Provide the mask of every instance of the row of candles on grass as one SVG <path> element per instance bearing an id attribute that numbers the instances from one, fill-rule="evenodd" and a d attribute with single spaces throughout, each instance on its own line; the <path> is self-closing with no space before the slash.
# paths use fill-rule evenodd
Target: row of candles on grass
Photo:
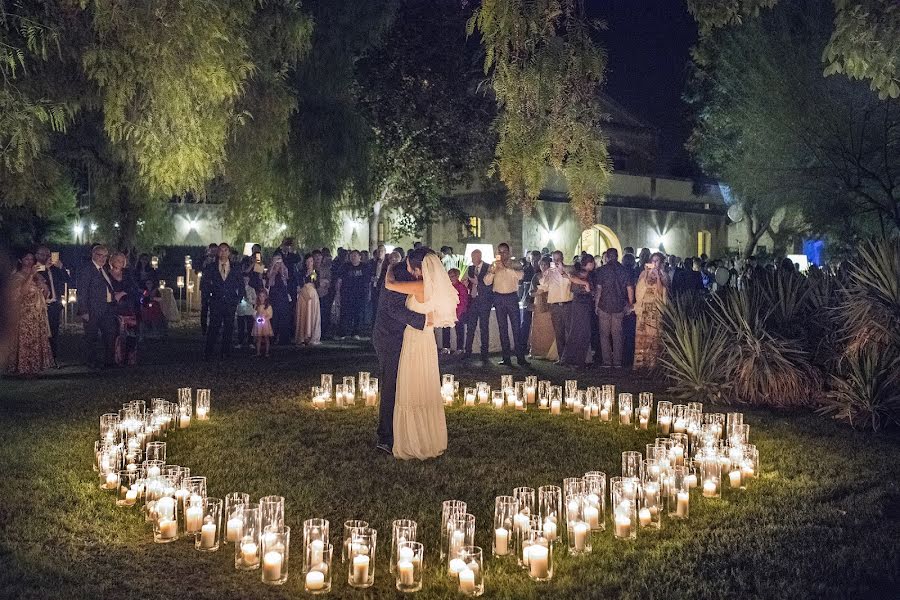
<path id="1" fill-rule="evenodd" d="M 336 408 L 344 408 L 355 405 L 358 393 L 360 402 L 364 402 L 366 406 L 376 406 L 378 402 L 379 383 L 377 378 L 371 377 L 370 372 L 360 372 L 358 376 L 358 386 L 356 376 L 344 376 L 341 383 L 334 384 L 334 374 L 321 374 L 320 385 L 312 387 L 311 396 L 313 407 L 317 409 L 326 408 L 333 399 Z"/>

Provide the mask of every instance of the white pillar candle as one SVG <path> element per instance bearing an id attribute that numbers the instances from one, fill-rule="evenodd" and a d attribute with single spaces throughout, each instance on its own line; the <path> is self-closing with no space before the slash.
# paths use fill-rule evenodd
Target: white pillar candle
<path id="1" fill-rule="evenodd" d="M 182 428 L 188 428 L 190 425 L 191 419 L 190 415 L 189 415 L 184 414 L 180 416 L 180 420 L 179 427 Z"/>
<path id="2" fill-rule="evenodd" d="M 677 418 L 674 423 L 674 429 L 675 433 L 684 433 L 686 429 L 687 425 L 686 421 L 682 418 Z"/>
<path id="3" fill-rule="evenodd" d="M 157 477 L 161 474 L 161 471 L 159 467 L 154 465 L 147 468 L 147 476 L 148 478 Z"/>
<path id="4" fill-rule="evenodd" d="M 310 565 L 317 565 L 323 562 L 324 548 L 324 542 L 321 540 L 315 540 L 310 543 L 309 547 L 310 551 Z"/>
<path id="5" fill-rule="evenodd" d="M 119 479 L 118 474 L 114 472 L 111 472 L 106 475 L 105 480 L 105 487 L 112 490 L 117 488 Z"/>
<path id="6" fill-rule="evenodd" d="M 161 518 L 159 522 L 159 530 L 160 538 L 165 539 L 172 539 L 176 537 L 177 533 L 177 523 L 175 520 L 167 518 Z"/>
<path id="7" fill-rule="evenodd" d="M 526 387 L 526 400 L 528 404 L 535 404 L 535 393 L 536 391 L 534 387 Z"/>
<path id="8" fill-rule="evenodd" d="M 164 517 L 173 521 L 175 517 L 175 502 L 173 498 L 169 497 L 163 497 L 158 500 L 155 505 L 155 509 L 160 518 Z"/>
<path id="9" fill-rule="evenodd" d="M 452 532 L 449 548 L 449 553 L 451 556 L 456 554 L 460 548 L 464 545 L 465 536 L 463 532 L 458 530 Z"/>
<path id="10" fill-rule="evenodd" d="M 508 549 L 509 531 L 503 527 L 495 529 L 495 553 L 499 556 L 507 555 L 509 551 Z"/>
<path id="11" fill-rule="evenodd" d="M 526 531 L 530 530 L 530 524 L 529 515 L 522 513 L 517 513 L 514 517 L 514 527 L 516 531 Z"/>
<path id="12" fill-rule="evenodd" d="M 625 425 L 630 424 L 631 416 L 631 412 L 623 409 L 620 413 L 620 424 Z"/>
<path id="13" fill-rule="evenodd" d="M 401 585 L 409 586 L 415 584 L 414 571 L 414 566 L 412 562 L 408 560 L 397 562 L 397 569 Z"/>
<path id="14" fill-rule="evenodd" d="M 631 536 L 631 532 L 632 524 L 630 516 L 620 514 L 615 517 L 615 535 L 619 538 L 626 538 Z"/>
<path id="15" fill-rule="evenodd" d="M 189 506 L 185 512 L 185 528 L 187 532 L 192 533 L 199 532 L 202 524 L 203 514 L 203 510 L 201 506 Z"/>
<path id="16" fill-rule="evenodd" d="M 685 485 L 689 488 L 696 488 L 698 483 L 696 475 L 692 473 L 685 477 Z"/>
<path id="17" fill-rule="evenodd" d="M 715 482 L 711 480 L 705 480 L 703 486 L 703 497 L 713 497 L 716 495 L 716 491 L 717 487 Z"/>
<path id="18" fill-rule="evenodd" d="M 487 391 L 482 391 L 484 392 L 479 392 L 478 395 L 479 403 L 486 403 L 488 400 L 488 395 Z"/>
<path id="19" fill-rule="evenodd" d="M 243 564 L 249 567 L 257 565 L 259 561 L 257 553 L 258 551 L 258 545 L 251 541 L 241 543 L 241 553 Z"/>
<path id="20" fill-rule="evenodd" d="M 549 519 L 544 521 L 543 528 L 543 532 L 548 541 L 552 542 L 557 539 L 557 527 L 556 523 Z"/>
<path id="21" fill-rule="evenodd" d="M 526 410 L 525 403 L 520 399 L 516 399 L 515 402 L 515 406 L 516 410 L 518 410 L 522 411 Z"/>
<path id="22" fill-rule="evenodd" d="M 531 577 L 539 579 L 547 579 L 549 572 L 549 548 L 539 545 L 531 545 L 529 552 L 529 557 L 528 564 Z"/>
<path id="23" fill-rule="evenodd" d="M 356 555 L 353 559 L 352 571 L 353 573 L 353 582 L 358 585 L 363 585 L 367 583 L 369 578 L 370 557 L 366 555 Z"/>
<path id="24" fill-rule="evenodd" d="M 459 573 L 466 569 L 466 562 L 458 558 L 454 558 L 449 561 L 448 566 L 448 572 L 452 578 L 458 577 Z"/>
<path id="25" fill-rule="evenodd" d="M 753 466 L 749 465 L 744 465 L 741 470 L 742 478 L 753 478 L 755 474 Z"/>
<path id="26" fill-rule="evenodd" d="M 137 490 L 133 488 L 127 491 L 125 497 L 124 501 L 124 505 L 131 506 L 135 504 L 137 499 Z"/>
<path id="27" fill-rule="evenodd" d="M 584 517 L 591 529 L 599 529 L 600 524 L 599 521 L 599 513 L 598 509 L 594 506 L 585 506 L 584 513 Z"/>
<path id="28" fill-rule="evenodd" d="M 680 466 L 684 464 L 684 448 L 681 446 L 675 446 L 672 448 L 673 454 L 674 463 L 676 466 Z"/>
<path id="29" fill-rule="evenodd" d="M 226 540 L 229 542 L 236 542 L 242 536 L 243 520 L 241 517 L 233 517 L 227 521 L 226 528 Z"/>
<path id="30" fill-rule="evenodd" d="M 648 507 L 642 507 L 639 512 L 639 522 L 641 527 L 646 527 L 650 525 L 652 520 L 651 516 L 651 512 Z"/>
<path id="31" fill-rule="evenodd" d="M 609 410 L 605 407 L 600 410 L 600 417 L 601 421 L 610 421 L 610 417 Z"/>
<path id="32" fill-rule="evenodd" d="M 198 407 L 196 411 L 197 416 L 198 420 L 204 420 L 207 418 L 208 412 L 208 408 L 204 407 Z"/>
<path id="33" fill-rule="evenodd" d="M 266 553 L 263 558 L 262 573 L 263 580 L 268 581 L 276 581 L 281 578 L 283 559 L 283 553 L 274 550 Z"/>
<path id="34" fill-rule="evenodd" d="M 499 397 L 493 400 L 494 407 L 499 409 L 503 407 L 503 397 Z"/>
<path id="35" fill-rule="evenodd" d="M 462 593 L 468 594 L 472 594 L 476 591 L 475 580 L 475 572 L 467 567 L 459 573 L 459 588 Z"/>
<path id="36" fill-rule="evenodd" d="M 553 400 L 550 404 L 550 411 L 552 415 L 559 415 L 561 412 L 561 404 L 559 400 Z"/>
<path id="37" fill-rule="evenodd" d="M 586 522 L 578 522 L 573 525 L 572 530 L 575 551 L 581 551 L 585 550 L 587 535 L 590 529 Z"/>
<path id="38" fill-rule="evenodd" d="M 468 406 L 474 406 L 475 404 L 475 395 L 473 394 L 467 394 L 465 398 L 465 405 Z"/>
<path id="39" fill-rule="evenodd" d="M 639 420 L 639 426 L 641 430 L 647 430 L 649 425 L 649 418 L 642 416 L 641 416 Z"/>
<path id="40" fill-rule="evenodd" d="M 729 479 L 731 488 L 741 488 L 741 470 L 735 469 L 737 470 L 732 470 L 729 474 Z"/>
<path id="41" fill-rule="evenodd" d="M 671 416 L 663 416 L 659 418 L 659 424 L 660 430 L 663 435 L 669 435 L 671 427 Z"/>
<path id="42" fill-rule="evenodd" d="M 200 547 L 204 549 L 214 548 L 215 544 L 217 524 L 209 522 L 202 525 L 200 539 Z"/>
<path id="43" fill-rule="evenodd" d="M 677 494 L 676 516 L 682 518 L 686 518 L 689 513 L 689 492 L 683 491 Z"/>
<path id="44" fill-rule="evenodd" d="M 312 570 L 307 573 L 305 580 L 305 587 L 306 591 L 320 591 L 325 587 L 324 583 L 325 577 L 324 573 L 320 571 Z"/>

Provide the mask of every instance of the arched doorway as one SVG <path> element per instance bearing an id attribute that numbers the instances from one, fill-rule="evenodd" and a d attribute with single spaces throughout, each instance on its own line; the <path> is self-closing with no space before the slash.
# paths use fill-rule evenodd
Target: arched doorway
<path id="1" fill-rule="evenodd" d="M 620 257 L 622 253 L 622 247 L 617 236 L 609 227 L 600 224 L 596 224 L 582 232 L 579 251 L 588 253 L 594 255 L 603 254 L 608 248 L 614 248 L 618 250 Z"/>

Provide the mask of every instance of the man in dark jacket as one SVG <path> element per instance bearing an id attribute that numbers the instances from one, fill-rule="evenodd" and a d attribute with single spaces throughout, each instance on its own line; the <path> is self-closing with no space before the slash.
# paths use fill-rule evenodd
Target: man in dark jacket
<path id="1" fill-rule="evenodd" d="M 38 264 L 37 269 L 39 274 L 44 280 L 50 295 L 47 299 L 47 308 L 50 331 L 50 345 L 54 360 L 57 360 L 58 348 L 58 337 L 65 298 L 65 286 L 71 282 L 68 274 L 63 268 L 58 256 L 55 262 L 51 261 L 52 254 L 48 247 L 40 246 L 37 250 L 35 258 Z"/>
<path id="2" fill-rule="evenodd" d="M 473 264 L 469 266 L 466 272 L 466 277 L 469 287 L 470 300 L 468 314 L 467 335 L 466 339 L 464 359 L 471 358 L 476 326 L 480 332 L 480 351 L 482 362 L 487 363 L 489 351 L 489 320 L 493 303 L 492 287 L 484 280 L 489 272 L 489 267 L 482 259 L 482 252 L 476 249 L 472 251 L 471 257 Z"/>
<path id="3" fill-rule="evenodd" d="M 114 364 L 114 345 L 118 330 L 118 322 L 115 312 L 115 299 L 111 281 L 107 268 L 109 252 L 105 245 L 97 245 L 92 248 L 91 261 L 80 268 L 77 280 L 77 303 L 76 314 L 84 323 L 85 340 L 84 355 L 87 361 L 94 357 L 96 366 L 110 366 Z M 94 348 L 98 333 L 102 334 L 103 352 L 98 357 Z"/>
<path id="4" fill-rule="evenodd" d="M 237 306 L 243 294 L 243 282 L 239 266 L 231 263 L 231 250 L 229 245 L 223 242 L 218 246 L 217 261 L 207 264 L 203 272 L 203 280 L 206 284 L 209 292 L 209 321 L 205 345 L 205 359 L 211 359 L 221 329 L 222 333 L 222 344 L 220 354 L 223 358 L 229 356 L 231 350 L 234 321 Z"/>

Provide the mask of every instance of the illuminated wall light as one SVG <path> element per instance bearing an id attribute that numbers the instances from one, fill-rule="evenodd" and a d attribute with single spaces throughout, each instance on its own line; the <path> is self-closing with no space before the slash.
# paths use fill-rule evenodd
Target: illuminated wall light
<path id="1" fill-rule="evenodd" d="M 90 229 L 91 233 L 93 233 L 97 231 L 98 227 L 99 226 L 95 223 L 91 223 L 90 225 Z"/>
<path id="2" fill-rule="evenodd" d="M 76 236 L 80 236 L 83 233 L 84 229 L 83 225 L 81 223 L 77 223 L 73 225 L 73 231 Z"/>
<path id="3" fill-rule="evenodd" d="M 199 221 L 196 219 L 190 219 L 188 225 L 189 223 L 189 229 L 192 230 L 197 230 L 199 226 Z"/>

